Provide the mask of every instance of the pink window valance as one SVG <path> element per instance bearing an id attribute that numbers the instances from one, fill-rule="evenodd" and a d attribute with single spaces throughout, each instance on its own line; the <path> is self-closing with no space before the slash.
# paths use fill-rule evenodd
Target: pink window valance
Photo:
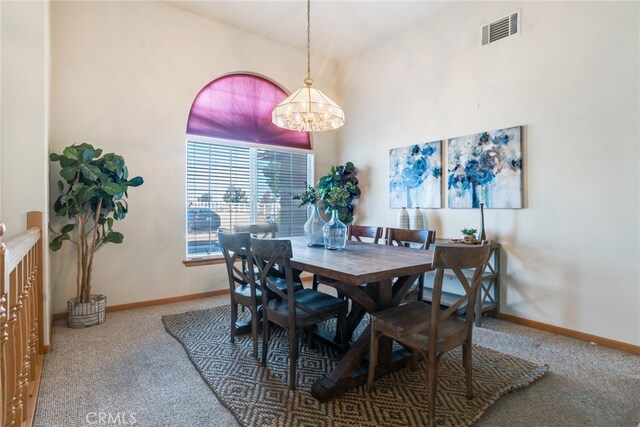
<path id="1" fill-rule="evenodd" d="M 308 133 L 288 130 L 277 127 L 271 122 L 272 112 L 275 106 L 288 96 L 285 91 L 272 82 L 262 77 L 250 74 L 229 74 L 216 79 L 205 86 L 197 95 L 191 107 L 188 120 L 187 129 L 187 134 L 223 139 L 257 143 L 283 147 L 311 150 L 310 138 Z"/>

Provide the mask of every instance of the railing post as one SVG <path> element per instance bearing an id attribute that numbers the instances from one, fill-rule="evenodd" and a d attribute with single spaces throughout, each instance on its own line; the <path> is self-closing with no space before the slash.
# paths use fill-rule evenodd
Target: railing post
<path id="1" fill-rule="evenodd" d="M 37 272 L 34 287 L 34 297 L 36 305 L 35 315 L 36 313 L 37 338 L 37 354 L 44 354 L 44 338 L 43 321 L 44 317 L 43 308 L 43 279 L 44 275 L 43 266 L 43 242 L 44 234 L 43 213 L 39 211 L 31 211 L 27 213 L 27 228 L 36 227 L 40 229 L 40 238 L 35 246 Z"/>
<path id="2" fill-rule="evenodd" d="M 6 276 L 5 259 L 6 246 L 1 240 L 2 235 L 6 232 L 5 224 L 0 223 L 0 426 L 5 426 L 6 398 L 6 343 L 8 339 L 7 326 L 7 291 L 6 287 L 8 280 Z"/>

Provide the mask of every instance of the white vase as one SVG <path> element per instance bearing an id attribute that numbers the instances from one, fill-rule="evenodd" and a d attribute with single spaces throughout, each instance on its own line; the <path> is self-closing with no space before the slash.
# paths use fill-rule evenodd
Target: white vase
<path id="1" fill-rule="evenodd" d="M 397 222 L 397 227 L 400 228 L 409 228 L 409 215 L 406 208 L 404 206 L 399 212 Z"/>
<path id="2" fill-rule="evenodd" d="M 412 210 L 411 219 L 411 229 L 418 230 L 423 230 L 424 228 L 424 220 L 422 212 L 419 207 L 417 207 Z"/>

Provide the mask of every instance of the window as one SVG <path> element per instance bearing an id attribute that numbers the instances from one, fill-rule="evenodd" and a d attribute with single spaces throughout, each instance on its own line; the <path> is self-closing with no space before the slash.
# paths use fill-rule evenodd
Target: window
<path id="1" fill-rule="evenodd" d="M 298 202 L 291 199 L 291 194 L 303 192 L 307 182 L 312 182 L 313 155 L 302 152 L 289 151 L 260 146 L 222 141 L 207 141 L 188 139 L 187 144 L 187 258 L 220 254 L 217 237 L 217 228 L 231 228 L 236 224 L 265 223 L 278 223 L 278 237 L 303 236 L 303 226 L 307 218 L 307 209 L 298 207 Z"/>
<path id="2" fill-rule="evenodd" d="M 307 217 L 307 210 L 291 199 L 292 194 L 304 192 L 307 182 L 313 182 L 313 158 L 309 134 L 279 128 L 271 123 L 271 113 L 274 107 L 289 95 L 274 83 L 263 77 L 247 73 L 235 73 L 220 77 L 207 84 L 197 95 L 190 110 L 187 128 L 187 259 L 218 254 L 217 228 L 232 228 L 235 224 L 278 223 L 278 236 L 287 237 L 303 234 L 303 226 Z"/>

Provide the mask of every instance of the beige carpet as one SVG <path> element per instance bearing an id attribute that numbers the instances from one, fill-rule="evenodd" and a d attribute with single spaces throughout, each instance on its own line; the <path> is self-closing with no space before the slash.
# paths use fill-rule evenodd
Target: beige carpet
<path id="1" fill-rule="evenodd" d="M 374 390 L 370 393 L 361 387 L 344 394 L 339 398 L 326 403 L 319 403 L 308 393 L 314 381 L 330 372 L 342 357 L 337 351 L 318 342 L 313 346 L 303 342 L 298 363 L 298 391 L 288 391 L 288 342 L 285 331 L 275 329 L 270 342 L 268 368 L 262 368 L 258 360 L 252 357 L 250 336 L 242 336 L 233 344 L 229 343 L 229 307 L 225 306 L 163 317 L 166 329 L 183 344 L 191 360 L 218 398 L 232 413 L 241 425 L 298 426 L 417 426 L 426 424 L 427 406 L 426 388 L 423 370 L 403 369 L 376 381 Z M 440 425 L 455 426 L 470 425 L 480 418 L 485 409 L 506 393 L 526 386 L 545 374 L 547 367 L 538 365 L 485 348 L 475 346 L 474 351 L 474 399 L 468 401 L 465 396 L 464 375 L 460 351 L 449 352 L 441 359 L 438 378 L 437 411 L 436 416 Z"/>

